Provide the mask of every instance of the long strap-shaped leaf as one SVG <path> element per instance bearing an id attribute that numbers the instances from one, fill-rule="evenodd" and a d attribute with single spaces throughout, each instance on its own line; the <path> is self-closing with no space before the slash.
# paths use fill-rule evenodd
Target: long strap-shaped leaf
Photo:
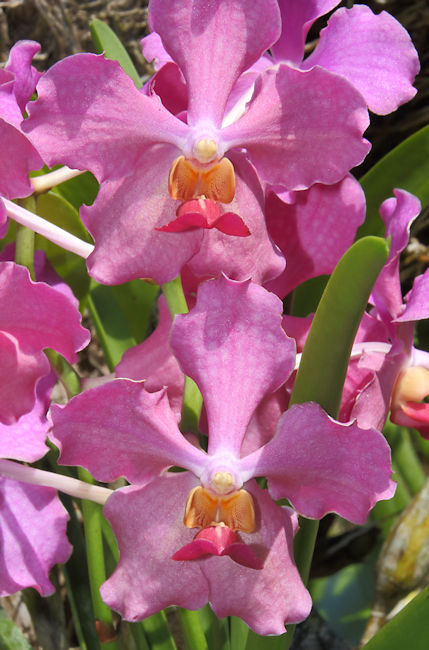
<path id="1" fill-rule="evenodd" d="M 319 403 L 331 416 L 337 417 L 350 355 L 356 333 L 366 307 L 371 290 L 388 256 L 388 246 L 385 240 L 377 237 L 365 237 L 354 244 L 341 259 L 330 278 L 319 304 L 304 348 L 291 399 L 292 404 L 314 401 Z M 295 560 L 304 582 L 307 581 L 319 522 L 300 518 L 300 527 L 295 540 Z M 265 638 L 249 632 L 246 650 L 288 650 L 292 639 L 294 626 L 289 626 L 287 636 Z"/>

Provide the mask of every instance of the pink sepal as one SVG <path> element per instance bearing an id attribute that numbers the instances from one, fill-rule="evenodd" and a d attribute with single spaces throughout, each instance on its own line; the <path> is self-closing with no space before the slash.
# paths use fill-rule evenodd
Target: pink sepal
<path id="1" fill-rule="evenodd" d="M 263 564 L 250 547 L 243 543 L 238 536 L 231 529 L 226 526 L 213 526 L 204 529 L 197 533 L 193 541 L 183 547 L 172 556 L 172 560 L 182 561 L 186 561 L 204 557 L 208 555 L 222 556 L 227 555 L 231 557 L 234 561 L 243 566 L 259 570 L 263 569 Z"/>

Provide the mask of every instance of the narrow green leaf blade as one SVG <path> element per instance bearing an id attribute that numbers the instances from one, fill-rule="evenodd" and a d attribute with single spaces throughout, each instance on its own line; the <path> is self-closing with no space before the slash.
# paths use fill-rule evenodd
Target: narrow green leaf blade
<path id="1" fill-rule="evenodd" d="M 418 595 L 386 625 L 363 647 L 368 650 L 403 650 L 407 648 L 414 650 L 427 650 L 429 637 L 429 586 L 428 586 Z"/>
<path id="2" fill-rule="evenodd" d="M 37 234 L 35 248 L 44 250 L 55 271 L 67 282 L 78 299 L 83 300 L 89 289 L 89 280 L 85 260 L 76 255 L 65 250 Z M 89 234 L 83 226 L 76 208 L 63 197 L 52 192 L 38 196 L 37 205 L 37 212 L 40 216 L 85 241 L 91 241 Z"/>
<path id="3" fill-rule="evenodd" d="M 388 247 L 385 240 L 377 237 L 367 237 L 356 242 L 343 256 L 332 274 L 323 294 L 317 310 L 304 348 L 290 403 L 300 403 L 308 401 L 317 401 L 333 418 L 337 415 L 340 402 L 350 354 L 358 327 L 366 307 L 369 295 L 377 277 L 388 257 Z"/>
<path id="4" fill-rule="evenodd" d="M 107 362 L 111 370 L 119 363 L 124 352 L 144 339 L 148 328 L 152 306 L 158 292 L 158 287 L 141 280 L 136 280 L 125 284 L 112 287 L 100 285 L 93 280 L 88 300 L 88 307 L 95 327 L 105 354 Z"/>
<path id="5" fill-rule="evenodd" d="M 367 217 L 365 222 L 358 231 L 357 237 L 362 237 L 369 234 L 382 236 L 384 232 L 384 225 L 378 213 L 379 207 L 384 200 L 392 196 L 394 188 L 402 188 L 416 195 L 420 199 L 423 208 L 429 204 L 429 126 L 426 126 L 400 144 L 385 156 L 364 175 L 360 182 L 365 192 L 367 203 Z"/>
<path id="6" fill-rule="evenodd" d="M 126 50 L 117 36 L 109 26 L 104 22 L 98 19 L 94 19 L 90 25 L 91 35 L 97 52 L 100 53 L 104 52 L 106 58 L 118 61 L 121 66 L 126 73 L 134 82 L 137 88 L 142 88 L 142 82 L 136 69 L 131 59 Z"/>

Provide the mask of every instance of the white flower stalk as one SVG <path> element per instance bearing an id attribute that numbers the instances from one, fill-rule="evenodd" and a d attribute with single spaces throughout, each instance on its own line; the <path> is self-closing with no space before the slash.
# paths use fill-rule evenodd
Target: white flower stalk
<path id="1" fill-rule="evenodd" d="M 111 489 L 90 484 L 73 478 L 47 471 L 41 470 L 12 461 L 2 459 L 0 462 L 0 477 L 12 479 L 31 484 L 54 488 L 71 496 L 89 500 L 104 505 L 109 496 L 114 492 Z"/>

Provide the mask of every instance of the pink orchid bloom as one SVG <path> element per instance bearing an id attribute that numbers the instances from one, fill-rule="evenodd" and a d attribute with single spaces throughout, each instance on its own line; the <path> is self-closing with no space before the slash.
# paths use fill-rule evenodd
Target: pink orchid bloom
<path id="1" fill-rule="evenodd" d="M 345 80 L 318 67 L 305 72 L 282 64 L 258 77 L 253 96 L 242 116 L 228 125 L 223 125 L 228 99 L 237 80 L 280 36 L 280 14 L 276 0 L 221 0 L 212 6 L 201 0 L 184 0 L 179 9 L 167 0 L 150 0 L 148 19 L 187 83 L 186 122 L 167 110 L 156 94 L 148 95 L 138 91 L 117 63 L 88 53 L 70 57 L 53 66 L 38 83 L 38 100 L 28 106 L 29 117 L 24 126 L 50 165 L 60 163 L 93 172 L 102 185 L 94 205 L 81 209 L 82 218 L 93 236 L 96 248 L 88 260 L 91 275 L 104 283 L 115 283 L 139 277 L 151 277 L 161 284 L 175 277 L 185 263 L 199 257 L 193 270 L 201 276 L 218 274 L 221 270 L 238 280 L 250 277 L 259 282 L 274 278 L 283 268 L 284 262 L 271 243 L 265 227 L 259 177 L 292 190 L 308 187 L 315 182 L 336 183 L 367 154 L 369 144 L 361 137 L 369 122 L 363 97 Z M 234 213 L 243 221 L 252 235 L 240 238 L 211 229 L 197 229 L 180 233 L 155 230 L 172 222 L 179 202 L 198 198 L 206 198 L 220 204 L 221 214 Z M 257 270 L 251 262 L 256 257 L 264 263 Z"/>
<path id="2" fill-rule="evenodd" d="M 429 395 L 429 353 L 416 349 L 413 344 L 414 336 L 414 322 L 429 317 L 429 270 L 415 278 L 412 288 L 405 297 L 405 304 L 402 298 L 399 274 L 399 258 L 408 243 L 410 226 L 420 211 L 420 203 L 416 197 L 402 190 L 394 190 L 395 197 L 386 200 L 381 206 L 380 213 L 386 226 L 386 237 L 391 237 L 391 249 L 389 258 L 374 287 L 370 300 L 375 306 L 372 314 L 385 326 L 392 348 L 383 367 L 379 380 L 382 389 L 386 394 L 386 386 L 392 392 L 390 406 L 392 421 L 402 425 L 416 428 L 425 438 L 429 438 L 429 405 L 420 401 Z"/>
<path id="3" fill-rule="evenodd" d="M 40 74 L 31 64 L 34 54 L 39 51 L 40 45 L 33 41 L 20 41 L 12 47 L 9 58 L 4 69 L 0 69 L 0 137 L 2 144 L 0 156 L 0 195 L 7 198 L 21 198 L 32 194 L 33 190 L 29 177 L 29 171 L 40 169 L 43 165 L 43 160 L 28 137 L 21 130 L 24 109 L 35 90 Z M 5 222 L 5 215 L 2 208 L 2 221 Z M 12 157 L 9 152 L 14 152 Z"/>
<path id="4" fill-rule="evenodd" d="M 0 596 L 9 595 L 27 587 L 33 587 L 43 595 L 48 595 L 54 592 L 54 588 L 49 579 L 49 572 L 54 564 L 66 562 L 72 550 L 66 536 L 66 527 L 68 516 L 54 489 L 40 486 L 28 485 L 22 482 L 2 477 L 2 470 L 0 466 L 0 532 L 2 541 L 0 553 Z M 50 425 L 45 415 L 50 403 L 49 396 L 56 379 L 52 374 L 38 381 L 35 402 L 32 410 L 19 418 L 14 424 L 7 425 L 0 423 L 0 459 L 6 458 L 28 462 L 32 462 L 44 456 L 48 449 L 44 442 Z"/>
<path id="5" fill-rule="evenodd" d="M 114 529 L 120 549 L 120 561 L 116 570 L 100 590 L 106 603 L 129 620 L 138 620 L 172 604 L 195 610 L 209 601 L 217 616 L 238 615 L 259 634 L 282 634 L 285 623 L 304 619 L 312 605 L 292 560 L 292 540 L 296 522 L 290 510 L 276 505 L 272 499 L 288 498 L 298 512 L 315 519 L 332 510 L 355 522 L 363 523 L 376 500 L 390 498 L 393 493 L 389 448 L 379 431 L 361 429 L 354 423 L 341 424 L 328 417 L 316 403 L 296 405 L 282 415 L 275 438 L 249 455 L 241 453 L 250 419 L 261 401 L 285 382 L 295 366 L 295 344 L 281 329 L 282 303 L 277 297 L 251 282 L 235 282 L 223 277 L 200 285 L 195 306 L 188 314 L 176 317 L 169 341 L 183 372 L 195 380 L 204 396 L 209 431 L 207 452 L 187 441 L 178 428 L 176 414 L 171 410 L 165 390 L 148 393 L 142 383 L 121 378 L 80 394 L 63 407 L 52 406 L 53 438 L 61 449 L 61 463 L 85 466 L 98 480 L 109 481 L 123 475 L 133 484 L 115 491 L 104 510 Z M 258 476 L 268 476 L 268 491 L 261 490 L 254 480 Z M 188 470 L 180 473 L 165 472 L 172 465 Z"/>
<path id="6" fill-rule="evenodd" d="M 412 98 L 417 91 L 412 85 L 415 77 L 419 71 L 419 62 L 417 53 L 407 32 L 394 17 L 384 11 L 375 15 L 368 6 L 355 4 L 351 9 L 343 7 L 334 12 L 329 19 L 327 26 L 321 31 L 319 40 L 314 49 L 308 57 L 304 58 L 306 36 L 314 22 L 339 4 L 339 0 L 278 0 L 282 18 L 282 34 L 271 50 L 273 63 L 287 62 L 302 70 L 310 70 L 316 66 L 323 68 L 346 78 L 362 95 L 371 111 L 382 115 L 390 113 Z"/>
<path id="7" fill-rule="evenodd" d="M 32 410 L 35 402 L 35 388 L 39 379 L 50 372 L 50 365 L 43 351 L 46 348 L 51 348 L 62 354 L 71 364 L 77 360 L 76 352 L 87 345 L 89 338 L 89 332 L 81 326 L 77 302 L 70 292 L 66 294 L 42 282 L 32 282 L 27 269 L 12 262 L 0 262 L 0 302 L 2 306 L 0 318 L 0 355 L 1 359 L 0 422 L 11 425 L 24 414 Z"/>
<path id="8" fill-rule="evenodd" d="M 414 322 L 429 317 L 429 271 L 417 277 L 411 290 L 405 297 L 405 305 L 402 298 L 399 274 L 399 259 L 408 242 L 410 225 L 420 212 L 420 204 L 417 198 L 403 190 L 394 190 L 394 196 L 383 203 L 379 211 L 386 225 L 386 236 L 391 238 L 389 257 L 374 287 L 370 300 L 374 306 L 370 312 L 364 315 L 356 337 L 344 387 L 339 417 L 340 421 L 347 421 L 355 417 L 360 427 L 382 429 L 390 409 L 392 422 L 418 429 L 425 438 L 429 435 L 429 405 L 420 402 L 429 394 L 429 353 L 416 349 L 413 345 Z M 311 317 L 304 319 L 285 316 L 283 320 L 285 332 L 296 340 L 298 352 L 302 350 L 311 324 Z M 273 436 L 275 422 L 265 415 L 267 437 Z M 290 379 L 286 388 L 290 394 L 293 384 Z"/>

